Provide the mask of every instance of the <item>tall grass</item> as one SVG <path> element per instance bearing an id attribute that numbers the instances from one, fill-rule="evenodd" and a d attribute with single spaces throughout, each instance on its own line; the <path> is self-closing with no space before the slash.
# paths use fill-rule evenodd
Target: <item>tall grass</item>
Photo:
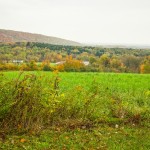
<path id="1" fill-rule="evenodd" d="M 64 126 L 72 128 L 81 127 L 88 128 L 96 125 L 100 123 L 113 124 L 136 124 L 140 125 L 145 124 L 149 126 L 150 114 L 150 88 L 148 83 L 150 80 L 149 75 L 143 76 L 145 75 L 119 74 L 103 74 L 95 73 L 97 74 L 87 73 L 65 73 L 53 75 L 49 75 L 49 73 L 42 74 L 33 73 L 19 73 L 21 74 L 16 73 L 16 77 L 11 78 L 9 73 L 0 74 L 0 127 L 8 132 L 13 131 L 22 132 L 35 131 L 37 132 L 46 127 L 55 125 Z"/>
<path id="2" fill-rule="evenodd" d="M 25 131 L 33 129 L 36 130 L 41 129 L 45 124 L 50 123 L 51 119 L 51 114 L 57 106 L 58 101 L 57 100 L 58 95 L 57 94 L 57 88 L 55 84 L 57 84 L 57 78 L 48 80 L 50 79 L 45 78 L 42 76 L 37 76 L 33 74 L 28 74 L 24 76 L 21 78 L 22 73 L 20 73 L 18 77 L 10 80 L 7 80 L 3 74 L 1 75 L 0 90 L 0 96 L 1 94 L 0 101 L 0 115 L 1 125 L 4 129 L 11 130 L 18 130 Z"/>

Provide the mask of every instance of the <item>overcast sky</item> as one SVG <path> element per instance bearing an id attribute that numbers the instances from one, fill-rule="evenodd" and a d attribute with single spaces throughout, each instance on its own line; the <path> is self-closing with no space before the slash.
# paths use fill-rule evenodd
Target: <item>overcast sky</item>
<path id="1" fill-rule="evenodd" d="M 38 33 L 46 35 L 58 37 L 76 41 L 86 43 L 106 43 L 113 44 L 111 43 L 130 44 L 143 44 L 150 45 L 150 0 L 0 0 L 0 29 L 8 29 L 20 31 L 24 31 L 34 33 Z"/>

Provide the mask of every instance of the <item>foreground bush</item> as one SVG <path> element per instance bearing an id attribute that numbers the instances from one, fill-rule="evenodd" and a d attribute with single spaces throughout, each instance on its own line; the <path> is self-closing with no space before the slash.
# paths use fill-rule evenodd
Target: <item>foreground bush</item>
<path id="1" fill-rule="evenodd" d="M 122 94 L 118 94 L 117 91 L 112 92 L 107 85 L 100 85 L 95 78 L 90 86 L 86 88 L 81 85 L 76 85 L 64 92 L 61 92 L 59 85 L 60 78 L 58 76 L 56 71 L 56 75 L 50 78 L 43 76 L 33 74 L 29 74 L 25 75 L 21 73 L 14 79 L 7 79 L 2 73 L 0 76 L 0 128 L 8 132 L 12 131 L 23 132 L 35 131 L 37 132 L 44 128 L 55 125 L 58 126 L 63 126 L 71 128 L 79 128 L 81 127 L 88 128 L 100 123 L 113 124 L 140 124 L 147 120 L 147 123 L 150 119 L 150 115 L 149 91 L 138 96 L 135 96 L 129 93 L 128 97 Z"/>
<path id="2" fill-rule="evenodd" d="M 1 126 L 4 128 L 8 129 L 27 130 L 32 129 L 36 130 L 42 128 L 45 124 L 50 123 L 51 119 L 51 114 L 57 106 L 57 100 L 56 100 L 58 96 L 57 93 L 57 87 L 53 83 L 57 84 L 57 78 L 50 80 L 49 80 L 45 78 L 44 80 L 42 76 L 36 76 L 33 74 L 26 75 L 22 77 L 21 73 L 17 78 L 10 81 L 6 81 L 8 80 L 2 75 L 1 74 L 0 87 L 0 105 L 1 109 L 0 110 L 0 114 Z"/>

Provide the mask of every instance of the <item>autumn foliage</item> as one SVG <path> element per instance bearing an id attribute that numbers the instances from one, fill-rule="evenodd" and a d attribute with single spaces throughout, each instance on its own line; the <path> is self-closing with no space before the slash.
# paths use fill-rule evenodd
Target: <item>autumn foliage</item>
<path id="1" fill-rule="evenodd" d="M 148 58 L 147 56 L 141 65 L 140 68 L 140 72 L 143 73 L 150 73 L 150 56 L 148 56 Z"/>
<path id="2" fill-rule="evenodd" d="M 64 66 L 64 70 L 67 71 L 79 71 L 84 67 L 84 63 L 83 65 L 82 61 L 73 59 L 71 55 L 69 56 L 67 56 L 66 59 L 65 63 L 63 64 Z"/>

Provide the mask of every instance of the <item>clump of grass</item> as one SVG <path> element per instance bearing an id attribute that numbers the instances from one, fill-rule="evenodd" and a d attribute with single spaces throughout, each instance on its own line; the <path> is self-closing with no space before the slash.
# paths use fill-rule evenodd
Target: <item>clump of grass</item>
<path id="1" fill-rule="evenodd" d="M 0 96 L 1 94 L 0 101 L 0 108 L 1 106 L 0 113 L 1 127 L 7 130 L 27 131 L 32 130 L 40 130 L 45 124 L 49 124 L 50 123 L 52 119 L 52 115 L 51 115 L 57 106 L 58 100 L 57 102 L 57 97 L 58 97 L 56 84 L 57 80 L 57 78 L 48 80 L 50 79 L 45 78 L 44 81 L 42 76 L 37 76 L 33 74 L 29 74 L 22 77 L 22 80 L 21 77 L 22 73 L 15 79 L 10 80 L 12 81 L 7 81 L 4 76 L 1 76 L 1 84 Z"/>

